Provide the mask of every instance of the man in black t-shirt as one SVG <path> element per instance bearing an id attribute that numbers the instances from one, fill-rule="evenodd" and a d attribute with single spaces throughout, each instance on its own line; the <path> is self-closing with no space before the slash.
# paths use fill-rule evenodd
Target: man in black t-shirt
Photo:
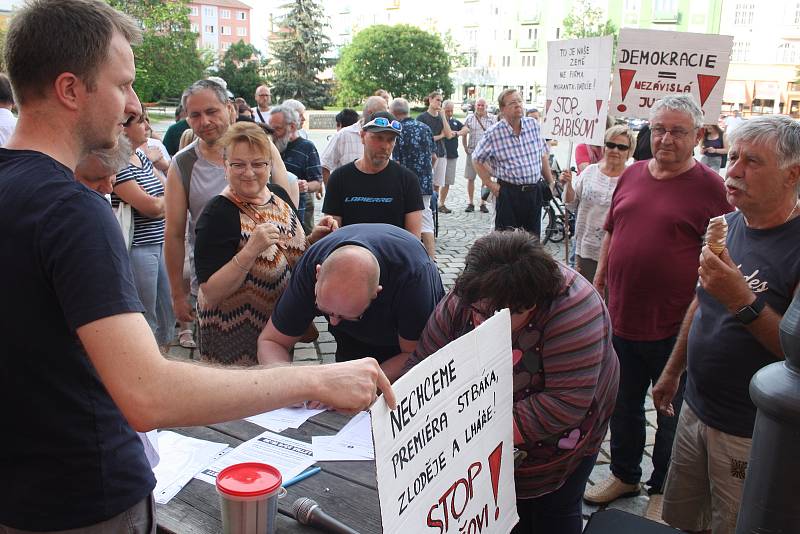
<path id="1" fill-rule="evenodd" d="M 350 225 L 335 231 L 308 248 L 294 268 L 288 285 L 259 338 L 258 360 L 265 365 L 290 363 L 289 351 L 301 337 L 316 316 L 324 315 L 330 323 L 330 331 L 337 341 L 336 361 L 346 361 L 369 355 L 378 360 L 390 380 L 398 379 L 428 319 L 444 292 L 437 266 L 428 256 L 419 239 L 402 229 L 382 223 Z"/>
<path id="2" fill-rule="evenodd" d="M 717 257 L 707 245 L 702 251 L 699 270 L 700 284 L 684 320 L 677 343 L 653 391 L 654 404 L 662 414 L 673 415 L 672 403 L 681 375 L 686 371 L 686 388 L 664 492 L 663 518 L 671 525 L 685 531 L 712 531 L 716 534 L 727 534 L 735 531 L 756 414 L 748 389 L 752 377 L 759 369 L 783 358 L 779 337 L 779 324 L 800 283 L 800 205 L 797 194 L 800 177 L 800 125 L 786 116 L 764 116 L 741 125 L 729 139 L 731 146 L 726 181 L 728 202 L 739 210 L 725 215 L 727 223 L 727 246 Z"/>
<path id="3" fill-rule="evenodd" d="M 78 530 L 83 534 L 115 533 L 152 534 L 156 524 L 152 491 L 156 483 L 137 432 L 166 427 L 199 425 L 236 419 L 302 401 L 324 397 L 350 411 L 366 408 L 375 398 L 376 385 L 386 392 L 390 406 L 394 401 L 388 381 L 375 361 L 365 360 L 310 369 L 220 370 L 163 358 L 145 320 L 122 234 L 108 201 L 74 179 L 75 165 L 95 149 L 113 148 L 125 122 L 137 120 L 142 108 L 132 87 L 136 71 L 131 43 L 140 41 L 140 25 L 101 0 L 39 0 L 18 9 L 7 30 L 5 62 L 20 109 L 19 126 L 0 153 L 0 257 L 14 259 L 3 263 L 0 279 L 0 403 L 4 408 L 4 433 L 0 445 L 0 532 Z"/>
<path id="4" fill-rule="evenodd" d="M 357 223 L 387 223 L 407 230 L 419 239 L 421 234 L 423 204 L 418 179 L 412 172 L 390 159 L 396 140 L 402 129 L 401 125 L 389 112 L 378 112 L 362 128 L 361 137 L 364 148 L 364 155 L 355 161 L 337 169 L 330 176 L 323 206 L 323 213 L 333 216 L 341 226 Z"/>
<path id="5" fill-rule="evenodd" d="M 438 194 L 440 187 L 444 185 L 446 169 L 446 152 L 444 140 L 455 136 L 446 120 L 442 111 L 442 106 L 443 98 L 441 93 L 437 92 L 431 92 L 424 100 L 428 106 L 427 110 L 419 115 L 416 120 L 425 124 L 430 128 L 433 134 L 433 139 L 436 147 L 435 154 L 436 157 L 433 163 L 433 185 L 434 191 Z"/>

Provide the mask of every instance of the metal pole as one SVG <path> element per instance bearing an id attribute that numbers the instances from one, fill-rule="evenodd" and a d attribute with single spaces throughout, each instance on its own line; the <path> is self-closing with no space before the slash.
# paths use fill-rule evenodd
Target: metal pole
<path id="1" fill-rule="evenodd" d="M 565 264 L 569 267 L 570 246 L 569 223 L 569 216 L 567 207 L 565 202 L 564 204 L 564 226 L 565 240 L 564 238 L 565 246 Z M 573 142 L 569 140 L 568 157 L 566 169 L 571 171 L 571 166 L 573 150 Z"/>
<path id="2" fill-rule="evenodd" d="M 780 324 L 780 340 L 786 359 L 782 362 L 773 363 L 757 372 L 750 383 L 750 395 L 758 410 L 754 427 L 752 445 L 736 530 L 736 534 L 788 534 L 800 531 L 800 424 L 800 292 L 797 291 Z"/>

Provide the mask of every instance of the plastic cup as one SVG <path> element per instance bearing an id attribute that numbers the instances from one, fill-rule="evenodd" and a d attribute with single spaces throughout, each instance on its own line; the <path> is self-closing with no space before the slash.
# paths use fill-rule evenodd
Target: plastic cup
<path id="1" fill-rule="evenodd" d="M 278 499 L 287 493 L 281 486 L 282 478 L 278 469 L 267 464 L 251 462 L 232 465 L 222 470 L 217 477 L 216 485 L 221 501 L 221 511 L 224 534 L 275 534 Z"/>

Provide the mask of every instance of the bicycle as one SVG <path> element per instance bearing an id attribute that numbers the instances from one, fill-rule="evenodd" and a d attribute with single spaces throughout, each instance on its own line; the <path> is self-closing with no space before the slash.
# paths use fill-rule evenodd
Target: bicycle
<path id="1" fill-rule="evenodd" d="M 565 228 L 568 229 L 570 238 L 574 236 L 575 226 L 575 214 L 570 211 L 561 199 L 563 188 L 560 183 L 556 180 L 554 188 L 554 193 L 553 197 L 547 205 L 543 207 L 542 220 L 543 238 L 541 243 L 546 244 L 549 242 L 558 243 L 563 241 L 566 237 Z"/>

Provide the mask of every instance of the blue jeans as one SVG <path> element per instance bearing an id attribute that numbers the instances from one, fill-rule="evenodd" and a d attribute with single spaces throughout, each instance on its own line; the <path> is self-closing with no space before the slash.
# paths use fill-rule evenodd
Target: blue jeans
<path id="1" fill-rule="evenodd" d="M 135 283 L 141 301 L 145 309 L 144 315 L 154 335 L 159 346 L 164 346 L 171 342 L 174 336 L 175 316 L 172 308 L 170 287 L 163 257 L 163 244 L 133 245 L 129 255 Z"/>
<path id="2" fill-rule="evenodd" d="M 632 341 L 623 339 L 615 335 L 612 341 L 620 363 L 620 380 L 615 410 L 610 420 L 611 438 L 611 473 L 626 484 L 638 484 L 642 475 L 641 463 L 646 439 L 646 422 L 644 404 L 649 386 L 658 380 L 675 343 L 676 336 L 656 341 Z M 675 417 L 657 415 L 657 429 L 653 451 L 653 472 L 647 484 L 650 493 L 661 493 L 671 456 L 672 448 L 685 385 L 684 373 L 674 400 Z"/>
<path id="3" fill-rule="evenodd" d="M 580 534 L 583 528 L 582 517 L 582 497 L 588 479 L 594 466 L 597 455 L 585 457 L 560 488 L 548 494 L 532 499 L 517 499 L 517 508 L 520 521 L 512 530 L 512 534 Z"/>

